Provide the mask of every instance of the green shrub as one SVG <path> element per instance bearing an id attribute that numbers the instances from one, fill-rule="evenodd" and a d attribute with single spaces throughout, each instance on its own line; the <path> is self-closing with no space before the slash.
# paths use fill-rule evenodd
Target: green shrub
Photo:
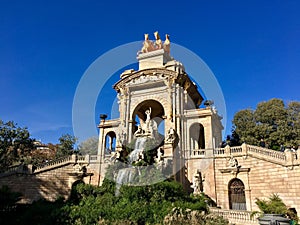
<path id="1" fill-rule="evenodd" d="M 272 194 L 274 195 L 270 196 L 268 200 L 262 200 L 257 198 L 255 203 L 256 203 L 259 209 L 265 214 L 286 214 L 287 210 L 287 207 L 282 200 L 277 194 Z"/>

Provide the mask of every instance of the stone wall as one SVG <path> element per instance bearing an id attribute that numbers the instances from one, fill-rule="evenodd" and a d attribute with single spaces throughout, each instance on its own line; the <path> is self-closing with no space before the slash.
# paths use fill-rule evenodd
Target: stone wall
<path id="1" fill-rule="evenodd" d="M 77 181 L 82 181 L 86 183 L 97 185 L 98 184 L 99 174 L 99 163 L 91 162 L 90 157 L 78 157 L 74 155 L 68 157 L 47 163 L 39 166 L 34 169 L 26 167 L 17 168 L 13 171 L 7 171 L 6 173 L 0 174 L 0 186 L 6 185 L 13 191 L 22 193 L 21 203 L 28 203 L 43 198 L 52 201 L 56 200 L 58 197 L 62 197 L 66 199 L 70 196 L 72 185 Z M 87 170 L 84 174 L 82 170 L 84 166 Z M 97 164 L 98 166 L 92 166 Z M 95 160 L 97 160 L 97 155 Z M 104 169 L 102 173 L 104 174 Z"/>
<path id="2" fill-rule="evenodd" d="M 76 177 L 73 177 L 68 174 L 73 172 L 73 165 L 69 164 L 61 167 L 35 174 L 17 173 L 6 176 L 0 177 L 0 186 L 6 185 L 11 188 L 12 191 L 19 192 L 23 194 L 22 202 L 25 203 L 44 198 L 51 201 L 57 199 L 57 197 L 61 196 L 65 198 L 68 198 L 73 183 L 77 180 Z"/>
<path id="3" fill-rule="evenodd" d="M 290 207 L 296 208 L 297 212 L 300 212 L 300 195 L 299 191 L 300 183 L 300 166 L 288 167 L 274 163 L 269 161 L 248 156 L 237 156 L 236 158 L 238 161 L 241 168 L 249 168 L 249 171 L 240 172 L 237 174 L 229 172 L 227 173 L 221 171 L 228 162 L 228 158 L 216 158 L 215 166 L 216 178 L 217 200 L 219 205 L 223 208 L 229 209 L 228 186 L 229 181 L 235 177 L 239 179 L 244 183 L 245 187 L 247 206 L 247 210 L 257 210 L 257 207 L 255 203 L 255 199 L 258 198 L 270 197 L 274 193 L 279 195 L 287 206 Z"/>
<path id="4" fill-rule="evenodd" d="M 232 179 L 237 178 L 242 181 L 245 187 L 246 207 L 248 211 L 258 210 L 255 202 L 256 198 L 267 198 L 274 194 L 278 194 L 280 197 L 289 208 L 296 208 L 297 212 L 300 212 L 300 196 L 299 192 L 300 182 L 300 152 L 294 153 L 289 151 L 283 152 L 285 153 L 243 144 L 245 145 L 237 147 L 228 147 L 221 149 L 214 149 L 214 158 L 208 150 L 195 150 L 191 153 L 191 157 L 187 161 L 187 176 L 189 181 L 193 183 L 193 177 L 199 171 L 202 176 L 203 186 L 204 192 L 210 196 L 222 209 L 229 209 L 229 184 Z M 232 156 L 238 163 L 237 167 L 230 165 L 229 161 Z"/>
<path id="5" fill-rule="evenodd" d="M 229 209 L 229 204 L 228 185 L 232 179 L 237 178 L 241 180 L 245 187 L 246 205 L 247 211 L 258 210 L 254 200 L 257 198 L 265 198 L 269 197 L 274 193 L 278 194 L 283 200 L 288 207 L 295 208 L 300 213 L 300 196 L 299 192 L 300 182 L 300 151 L 296 154 L 288 151 L 284 153 L 247 145 L 243 145 L 238 147 L 208 150 L 201 149 L 192 151 L 190 156 L 186 161 L 186 175 L 188 179 L 187 185 L 192 184 L 195 173 L 201 173 L 203 185 L 203 191 L 207 194 L 223 209 Z M 70 194 L 72 186 L 75 182 L 81 180 L 85 183 L 95 185 L 101 185 L 105 174 L 107 165 L 107 158 L 100 160 L 100 155 L 88 156 L 72 156 L 37 167 L 32 173 L 30 169 L 25 171 L 14 169 L 4 174 L 0 174 L 0 186 L 5 185 L 9 186 L 14 191 L 21 192 L 23 196 L 22 202 L 30 202 L 42 198 L 53 200 L 60 196 L 68 198 Z M 229 159 L 232 157 L 237 160 L 239 166 L 233 166 L 229 164 Z M 85 165 L 86 171 L 85 176 L 82 176 L 82 169 Z"/>

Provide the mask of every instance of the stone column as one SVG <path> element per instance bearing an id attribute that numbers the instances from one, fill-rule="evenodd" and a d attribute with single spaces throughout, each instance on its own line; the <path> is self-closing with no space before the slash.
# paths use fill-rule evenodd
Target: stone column
<path id="1" fill-rule="evenodd" d="M 242 152 L 243 154 L 247 154 L 247 146 L 244 142 L 241 146 L 242 148 Z"/>
<path id="2" fill-rule="evenodd" d="M 109 150 L 112 151 L 113 149 L 113 137 L 109 136 Z"/>
<path id="3" fill-rule="evenodd" d="M 285 151 L 285 153 L 288 166 L 289 165 L 293 165 L 294 157 L 294 152 L 290 151 L 292 150 L 289 150 Z"/>
<path id="4" fill-rule="evenodd" d="M 225 153 L 226 155 L 230 155 L 230 147 L 231 146 L 227 145 L 225 147 Z"/>

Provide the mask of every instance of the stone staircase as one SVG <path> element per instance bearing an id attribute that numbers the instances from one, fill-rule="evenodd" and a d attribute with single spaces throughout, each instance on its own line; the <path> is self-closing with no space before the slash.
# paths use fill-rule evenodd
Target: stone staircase
<path id="1" fill-rule="evenodd" d="M 284 152 L 276 151 L 269 149 L 251 145 L 243 144 L 241 146 L 237 146 L 233 147 L 227 146 L 225 148 L 207 149 L 197 149 L 191 151 L 191 158 L 197 158 L 216 157 L 214 158 L 233 156 L 249 156 L 274 163 L 284 166 L 288 167 L 292 167 L 300 164 L 300 151 L 294 152 L 287 150 Z M 54 169 L 65 165 L 73 163 L 86 164 L 94 164 L 100 162 L 100 157 L 97 155 L 90 155 L 80 156 L 73 154 L 75 155 L 71 155 L 34 166 L 32 165 L 20 165 L 8 168 L 6 171 L 0 172 L 0 177 L 18 173 L 23 173 L 32 174 Z"/>
<path id="2" fill-rule="evenodd" d="M 0 173 L 0 177 L 7 176 L 14 174 L 35 174 L 50 170 L 51 170 L 70 164 L 89 164 L 90 162 L 94 162 L 98 160 L 98 157 L 89 155 L 83 156 L 79 156 L 74 154 L 72 155 L 63 157 L 58 159 L 52 160 L 51 161 L 36 165 L 23 165 L 23 164 L 16 166 L 8 168 L 7 170 Z"/>
<path id="3" fill-rule="evenodd" d="M 240 156 L 249 156 L 263 160 L 265 160 L 277 164 L 288 167 L 292 167 L 300 164 L 300 151 L 294 152 L 290 150 L 287 150 L 284 152 L 277 151 L 252 145 L 242 144 L 241 146 L 237 146 L 233 147 L 227 146 L 225 148 L 207 149 L 199 149 L 191 151 L 191 158 L 198 158 L 213 157 L 219 158 L 217 157 Z M 208 152 L 214 152 L 212 154 Z"/>

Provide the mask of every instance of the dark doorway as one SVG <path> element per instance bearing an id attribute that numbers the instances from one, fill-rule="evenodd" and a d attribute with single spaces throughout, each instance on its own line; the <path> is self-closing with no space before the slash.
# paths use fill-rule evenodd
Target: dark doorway
<path id="1" fill-rule="evenodd" d="M 229 188 L 229 205 L 230 209 L 235 210 L 246 210 L 246 204 L 245 191 L 245 187 L 243 183 L 240 179 L 235 178 L 229 182 L 228 190 Z"/>

